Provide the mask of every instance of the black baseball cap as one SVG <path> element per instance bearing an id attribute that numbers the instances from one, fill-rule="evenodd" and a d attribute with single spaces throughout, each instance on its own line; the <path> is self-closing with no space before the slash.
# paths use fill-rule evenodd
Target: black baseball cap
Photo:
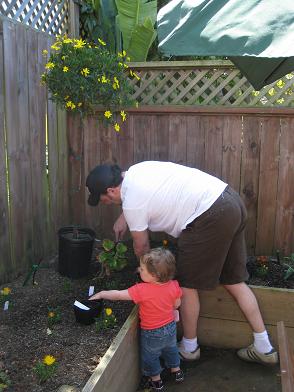
<path id="1" fill-rule="evenodd" d="M 88 200 L 88 204 L 91 206 L 96 206 L 99 202 L 101 194 L 106 194 L 107 188 L 111 187 L 115 187 L 119 185 L 122 181 L 121 170 L 118 165 L 105 164 L 97 166 L 91 171 L 87 177 L 86 181 L 86 185 L 90 193 Z"/>

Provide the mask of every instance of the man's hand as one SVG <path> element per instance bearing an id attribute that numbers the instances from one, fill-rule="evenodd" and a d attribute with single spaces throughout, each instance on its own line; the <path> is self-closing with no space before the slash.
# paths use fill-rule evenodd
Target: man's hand
<path id="1" fill-rule="evenodd" d="M 119 216 L 119 217 L 114 224 L 113 228 L 115 235 L 115 237 L 116 241 L 120 241 L 122 239 L 126 232 L 128 227 L 123 213 Z"/>

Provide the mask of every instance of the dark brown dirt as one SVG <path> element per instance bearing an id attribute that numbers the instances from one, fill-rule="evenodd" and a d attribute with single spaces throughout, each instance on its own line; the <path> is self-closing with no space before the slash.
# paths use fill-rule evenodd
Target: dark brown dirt
<path id="1" fill-rule="evenodd" d="M 46 268 L 40 269 L 36 275 L 37 285 L 33 285 L 32 280 L 24 287 L 25 274 L 14 281 L 1 286 L 11 288 L 11 306 L 8 311 L 4 311 L 1 304 L 0 319 L 0 372 L 6 372 L 12 384 L 4 391 L 11 392 L 50 392 L 57 391 L 60 386 L 65 384 L 74 386 L 80 391 L 103 356 L 129 314 L 133 306 L 132 302 L 114 302 L 104 301 L 105 307 L 111 307 L 117 319 L 117 325 L 113 328 L 97 332 L 94 324 L 87 326 L 81 325 L 76 322 L 73 310 L 73 304 L 76 299 L 82 299 L 87 297 L 89 286 L 94 284 L 96 292 L 102 289 L 109 289 L 110 282 L 116 282 L 116 288 L 121 289 L 127 288 L 138 279 L 134 272 L 137 262 L 132 252 L 128 252 L 129 264 L 126 269 L 118 273 L 114 273 L 111 278 L 99 279 L 98 275 L 99 269 L 96 261 L 97 249 L 93 255 L 90 278 L 73 280 L 63 277 L 57 272 L 57 259 L 42 263 Z M 251 276 L 248 283 L 257 285 L 294 288 L 294 273 L 288 280 L 284 279 L 287 267 L 283 263 L 279 263 L 276 257 L 267 257 L 266 262 L 266 274 L 262 276 L 257 276 L 261 262 L 254 257 L 249 257 L 248 268 Z M 54 376 L 43 384 L 39 383 L 33 370 L 36 362 L 41 361 L 46 354 L 53 355 L 57 361 L 57 370 Z M 48 308 L 60 308 L 61 321 L 51 327 L 52 334 L 47 336 L 48 318 Z"/>
<path id="2" fill-rule="evenodd" d="M 1 286 L 0 288 L 7 287 L 11 289 L 10 306 L 8 311 L 3 311 L 3 305 L 1 305 L 0 317 L 0 372 L 6 372 L 11 382 L 11 386 L 4 392 L 48 392 L 55 391 L 63 384 L 74 386 L 80 391 L 103 356 L 129 314 L 133 306 L 131 301 L 114 302 L 104 301 L 104 307 L 111 307 L 117 320 L 116 327 L 97 332 L 94 324 L 86 326 L 76 323 L 73 307 L 75 299 L 83 299 L 87 298 L 89 286 L 94 285 L 96 291 L 109 288 L 109 284 L 115 281 L 116 289 L 123 289 L 135 283 L 137 277 L 135 273 L 135 259 L 131 252 L 130 263 L 121 273 L 113 273 L 111 278 L 98 278 L 98 266 L 93 254 L 91 277 L 87 278 L 72 280 L 62 276 L 57 272 L 57 261 L 53 260 L 47 263 L 42 263 L 46 268 L 39 269 L 36 275 L 36 285 L 32 285 L 32 278 L 27 285 L 23 287 L 26 274 L 13 281 Z M 57 370 L 54 376 L 43 384 L 39 383 L 33 369 L 37 361 L 42 361 L 43 357 L 48 354 L 55 356 L 57 363 Z M 48 320 L 48 308 L 59 308 L 62 321 L 50 327 L 52 334 L 47 336 Z"/>

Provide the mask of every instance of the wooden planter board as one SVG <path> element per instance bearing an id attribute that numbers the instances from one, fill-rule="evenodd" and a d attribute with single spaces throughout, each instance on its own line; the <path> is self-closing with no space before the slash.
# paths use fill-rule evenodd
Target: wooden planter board
<path id="1" fill-rule="evenodd" d="M 81 392 L 135 392 L 139 383 L 140 374 L 139 366 L 138 329 L 137 306 L 133 310 L 108 350 Z M 233 299 L 222 286 L 215 290 L 199 292 L 201 304 L 199 323 L 198 337 L 201 344 L 209 347 L 232 348 L 244 347 L 252 343 L 252 332 L 246 320 Z M 272 338 L 274 344 L 278 349 L 277 326 L 278 321 L 284 321 L 289 341 L 294 345 L 294 290 L 251 286 L 257 298 L 266 326 Z"/>
<path id="2" fill-rule="evenodd" d="M 138 326 L 137 307 L 134 308 L 118 334 L 88 381 L 82 390 L 82 392 L 135 392 L 139 384 L 140 373 L 139 368 L 138 330 Z"/>

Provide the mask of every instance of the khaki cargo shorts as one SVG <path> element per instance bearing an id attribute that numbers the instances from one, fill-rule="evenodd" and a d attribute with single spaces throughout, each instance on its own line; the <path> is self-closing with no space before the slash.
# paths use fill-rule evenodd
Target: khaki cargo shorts
<path id="1" fill-rule="evenodd" d="M 247 216 L 246 208 L 238 193 L 228 186 L 221 195 L 211 207 L 187 226 L 182 232 L 178 240 L 177 271 L 177 279 L 182 287 L 208 290 L 213 289 L 220 284 L 234 284 L 246 281 L 248 278 L 248 274 L 246 266 L 247 260 L 246 248 L 244 232 Z"/>

